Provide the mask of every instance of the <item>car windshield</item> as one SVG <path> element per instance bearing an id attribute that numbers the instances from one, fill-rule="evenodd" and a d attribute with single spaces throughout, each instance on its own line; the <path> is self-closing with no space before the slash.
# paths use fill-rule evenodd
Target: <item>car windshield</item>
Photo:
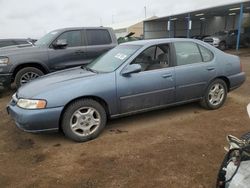
<path id="1" fill-rule="evenodd" d="M 49 45 L 51 42 L 55 37 L 56 36 L 57 36 L 59 31 L 53 31 L 49 33 L 44 36 L 37 41 L 36 40 L 35 45 L 39 46 L 44 45 Z"/>
<path id="2" fill-rule="evenodd" d="M 111 72 L 115 70 L 121 65 L 137 51 L 141 46 L 137 45 L 120 45 L 109 51 L 95 60 L 91 63 L 86 67 L 94 71 L 99 72 Z"/>

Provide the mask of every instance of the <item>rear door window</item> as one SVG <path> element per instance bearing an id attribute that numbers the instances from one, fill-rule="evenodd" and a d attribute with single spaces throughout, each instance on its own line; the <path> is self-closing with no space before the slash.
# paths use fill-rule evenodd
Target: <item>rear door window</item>
<path id="1" fill-rule="evenodd" d="M 200 53 L 199 49 L 196 43 L 190 42 L 178 42 L 174 43 L 176 54 L 176 60 L 177 66 L 185 65 L 190 64 L 198 63 L 202 62 L 202 57 Z"/>
<path id="2" fill-rule="evenodd" d="M 110 35 L 108 31 L 103 29 L 87 29 L 86 32 L 87 39 L 88 45 L 100 45 L 111 44 L 112 42 Z"/>

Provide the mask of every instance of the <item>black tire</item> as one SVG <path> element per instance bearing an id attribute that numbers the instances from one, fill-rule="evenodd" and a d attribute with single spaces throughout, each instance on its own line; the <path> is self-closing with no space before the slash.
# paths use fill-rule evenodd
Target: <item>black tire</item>
<path id="1" fill-rule="evenodd" d="M 215 110 L 221 107 L 225 102 L 227 96 L 227 92 L 228 92 L 227 86 L 224 80 L 220 79 L 216 79 L 211 83 L 210 83 L 208 87 L 202 100 L 200 101 L 200 105 L 206 109 L 211 110 Z M 213 105 L 209 100 L 209 93 L 211 89 L 211 88 L 215 86 L 215 84 L 218 84 L 223 87 L 224 91 L 224 95 L 222 100 L 217 104 Z"/>
<path id="2" fill-rule="evenodd" d="M 40 70 L 40 69 L 32 67 L 27 67 L 25 68 L 24 68 L 18 71 L 15 77 L 15 81 L 14 82 L 17 88 L 21 87 L 24 84 L 26 84 L 22 82 L 23 76 L 29 74 L 37 75 L 39 77 L 45 74 Z M 36 79 L 34 78 L 32 79 L 30 79 L 30 81 L 34 79 Z"/>
<path id="3" fill-rule="evenodd" d="M 223 51 L 227 49 L 227 47 L 226 42 L 223 41 L 219 43 L 219 49 Z"/>
<path id="4" fill-rule="evenodd" d="M 83 142 L 96 138 L 101 133 L 105 126 L 107 121 L 107 116 L 106 112 L 104 108 L 101 104 L 94 100 L 90 99 L 80 99 L 73 102 L 68 106 L 63 114 L 61 125 L 61 127 L 65 135 L 69 138 L 77 142 Z M 71 121 L 74 113 L 80 109 L 85 107 L 87 108 L 89 107 L 94 109 L 99 113 L 100 117 L 100 123 L 96 130 L 91 134 L 86 136 L 84 135 L 80 135 L 74 132 L 71 127 Z"/>

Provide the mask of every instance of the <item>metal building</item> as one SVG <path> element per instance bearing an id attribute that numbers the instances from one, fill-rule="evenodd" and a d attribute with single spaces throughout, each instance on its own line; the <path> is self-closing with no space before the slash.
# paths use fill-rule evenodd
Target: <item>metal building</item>
<path id="1" fill-rule="evenodd" d="M 222 31 L 228 31 L 232 30 L 236 31 L 236 37 L 237 42 L 235 46 L 237 50 L 240 45 L 240 38 L 243 33 L 250 33 L 250 0 L 244 1 L 245 0 L 232 4 L 228 4 L 221 6 L 206 8 L 208 9 L 197 10 L 175 15 L 170 15 L 163 17 L 158 18 L 144 21 L 144 38 L 147 39 L 161 38 L 176 37 L 194 38 L 198 37 L 200 39 L 208 35 L 211 35 L 217 32 Z"/>

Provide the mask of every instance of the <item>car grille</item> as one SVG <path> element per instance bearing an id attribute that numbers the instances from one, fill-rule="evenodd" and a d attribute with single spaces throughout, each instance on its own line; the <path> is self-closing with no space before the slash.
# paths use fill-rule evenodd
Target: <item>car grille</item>
<path id="1" fill-rule="evenodd" d="M 213 43 L 213 38 L 206 38 L 202 41 L 209 43 Z"/>

